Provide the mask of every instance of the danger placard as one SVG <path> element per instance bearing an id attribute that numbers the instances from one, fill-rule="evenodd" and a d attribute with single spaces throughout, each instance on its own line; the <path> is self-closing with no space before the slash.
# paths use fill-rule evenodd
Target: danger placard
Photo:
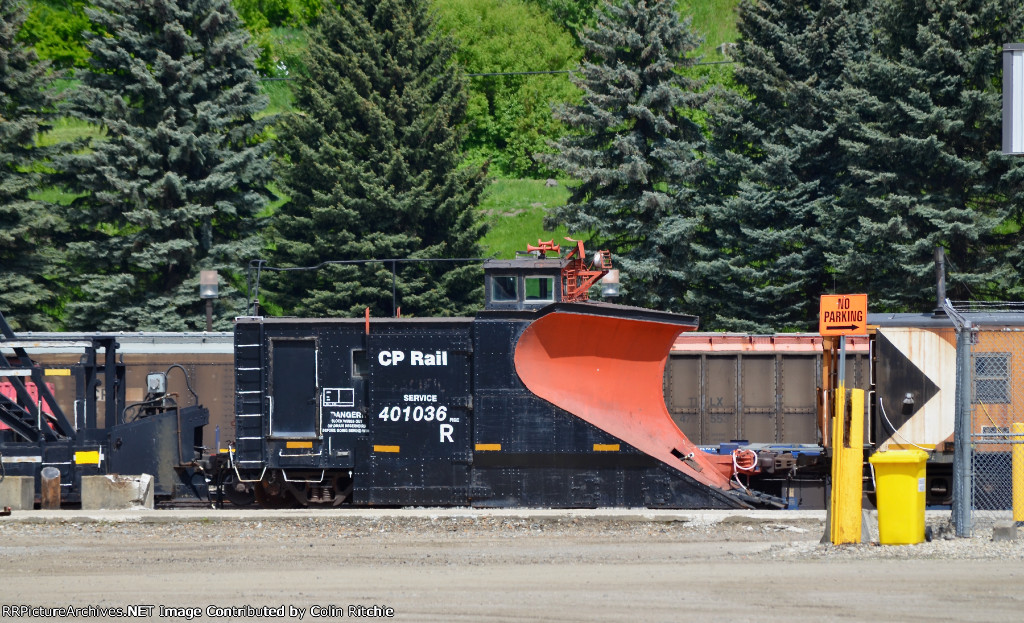
<path id="1" fill-rule="evenodd" d="M 823 336 L 862 335 L 867 334 L 867 294 L 844 294 L 842 295 L 822 295 L 820 304 L 819 327 L 819 333 Z"/>

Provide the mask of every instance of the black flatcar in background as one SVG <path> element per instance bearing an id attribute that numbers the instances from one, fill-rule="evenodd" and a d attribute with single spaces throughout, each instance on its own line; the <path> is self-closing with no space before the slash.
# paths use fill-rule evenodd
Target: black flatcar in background
<path id="1" fill-rule="evenodd" d="M 60 489 L 59 502 L 72 505 L 82 503 L 82 477 L 112 474 L 151 474 L 155 497 L 206 497 L 209 462 L 204 458 L 203 433 L 210 416 L 193 392 L 188 398 L 166 392 L 166 376 L 160 373 L 148 375 L 146 392 L 128 398 L 126 366 L 118 354 L 118 339 L 115 335 L 17 337 L 0 313 L 0 429 L 0 482 L 10 477 L 32 478 L 36 499 L 40 499 L 41 477 L 48 468 Z M 59 351 L 46 365 L 37 362 L 33 351 Z"/>

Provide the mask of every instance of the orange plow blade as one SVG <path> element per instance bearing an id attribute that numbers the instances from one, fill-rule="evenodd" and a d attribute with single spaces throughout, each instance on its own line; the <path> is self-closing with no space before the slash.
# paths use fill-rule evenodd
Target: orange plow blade
<path id="1" fill-rule="evenodd" d="M 682 331 L 697 328 L 674 322 L 560 311 L 553 311 L 532 322 L 519 339 L 515 352 L 516 372 L 531 392 L 702 483 L 723 490 L 732 489 L 730 478 L 716 467 L 716 462 L 693 444 L 674 423 L 665 404 L 663 390 L 664 371 L 669 351 L 676 336 Z"/>

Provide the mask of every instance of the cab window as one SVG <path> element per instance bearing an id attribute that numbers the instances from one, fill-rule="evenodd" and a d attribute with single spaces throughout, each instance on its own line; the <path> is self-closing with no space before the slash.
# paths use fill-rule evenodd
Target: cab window
<path id="1" fill-rule="evenodd" d="M 504 302 L 509 301 L 518 301 L 517 283 L 518 279 L 514 276 L 494 276 L 492 279 L 492 300 Z"/>
<path id="2" fill-rule="evenodd" d="M 525 277 L 525 301 L 554 301 L 554 277 L 532 276 Z"/>

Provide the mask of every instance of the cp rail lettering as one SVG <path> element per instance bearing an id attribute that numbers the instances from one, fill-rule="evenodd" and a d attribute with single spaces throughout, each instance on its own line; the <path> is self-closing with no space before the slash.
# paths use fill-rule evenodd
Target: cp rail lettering
<path id="1" fill-rule="evenodd" d="M 448 352 L 439 350 L 432 353 L 426 353 L 416 350 L 411 350 L 408 356 L 409 365 L 414 366 L 448 366 Z M 399 365 L 406 360 L 406 352 L 399 350 L 394 351 L 381 351 L 378 355 L 378 362 L 383 366 L 395 366 Z"/>

